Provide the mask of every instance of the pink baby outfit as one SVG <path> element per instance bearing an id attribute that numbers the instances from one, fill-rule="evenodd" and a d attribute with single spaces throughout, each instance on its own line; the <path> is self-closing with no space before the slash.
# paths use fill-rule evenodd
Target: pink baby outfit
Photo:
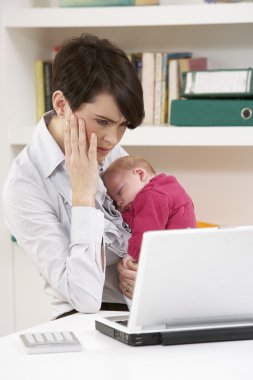
<path id="1" fill-rule="evenodd" d="M 150 181 L 136 196 L 130 208 L 126 211 L 122 213 L 123 218 L 132 230 L 132 236 L 129 240 L 128 253 L 134 260 L 138 260 L 143 232 L 148 231 L 156 230 L 177 229 L 192 228 L 196 227 L 196 222 L 193 203 L 190 197 L 179 183 L 176 178 L 162 173 L 154 177 Z"/>

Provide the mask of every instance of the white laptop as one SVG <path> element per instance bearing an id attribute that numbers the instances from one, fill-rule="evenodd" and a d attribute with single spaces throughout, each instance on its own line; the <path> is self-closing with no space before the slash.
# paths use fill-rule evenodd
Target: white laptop
<path id="1" fill-rule="evenodd" d="M 136 346 L 154 344 L 176 344 L 200 342 L 248 339 L 253 339 L 253 225 L 244 227 L 173 230 L 146 232 L 143 237 L 138 270 L 132 304 L 131 311 L 125 315 L 109 317 L 96 317 L 96 329 L 105 334 L 124 343 Z"/>

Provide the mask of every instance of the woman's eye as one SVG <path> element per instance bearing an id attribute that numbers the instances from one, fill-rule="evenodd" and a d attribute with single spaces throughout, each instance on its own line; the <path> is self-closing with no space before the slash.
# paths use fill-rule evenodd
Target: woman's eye
<path id="1" fill-rule="evenodd" d="M 104 126 L 108 125 L 108 121 L 106 120 L 98 119 L 96 120 L 99 125 L 103 125 Z"/>

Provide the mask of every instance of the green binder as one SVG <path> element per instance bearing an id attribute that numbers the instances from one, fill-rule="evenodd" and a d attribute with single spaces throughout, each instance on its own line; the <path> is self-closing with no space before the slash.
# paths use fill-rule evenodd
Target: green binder
<path id="1" fill-rule="evenodd" d="M 249 99 L 189 99 L 185 100 L 173 100 L 171 103 L 170 124 L 176 126 L 253 126 L 253 100 Z"/>
<path id="2" fill-rule="evenodd" d="M 245 68 L 243 69 L 232 69 L 210 70 L 190 71 L 182 73 L 182 82 L 181 97 L 186 98 L 253 98 L 253 68 Z"/>

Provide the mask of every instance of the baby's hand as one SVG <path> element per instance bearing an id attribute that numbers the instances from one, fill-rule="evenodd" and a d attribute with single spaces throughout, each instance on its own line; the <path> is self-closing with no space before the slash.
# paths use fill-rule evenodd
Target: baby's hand
<path id="1" fill-rule="evenodd" d="M 122 262 L 124 268 L 128 268 L 127 262 L 130 260 L 133 261 L 132 257 L 129 255 L 127 254 L 123 257 Z"/>

